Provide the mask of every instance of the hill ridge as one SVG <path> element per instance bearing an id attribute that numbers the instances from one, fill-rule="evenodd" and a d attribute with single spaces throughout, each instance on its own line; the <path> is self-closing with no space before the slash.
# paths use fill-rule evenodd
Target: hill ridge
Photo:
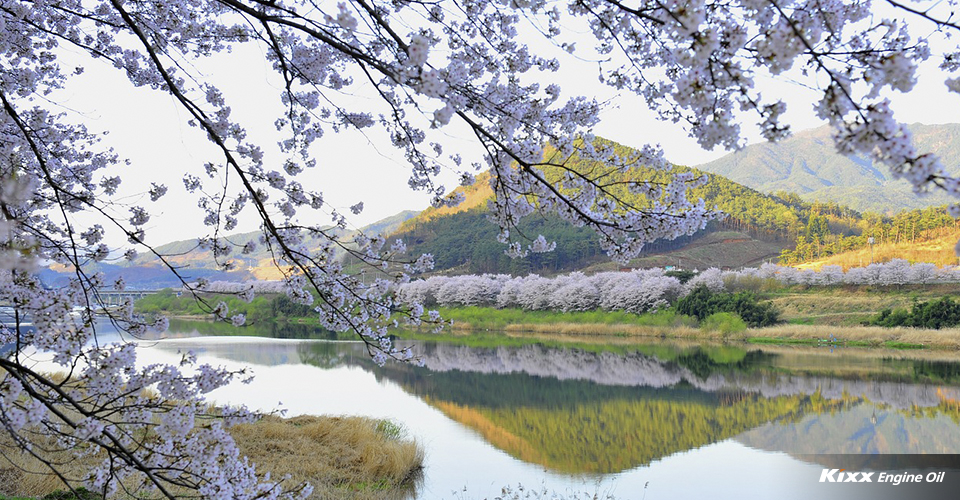
<path id="1" fill-rule="evenodd" d="M 411 256 L 426 253 L 433 254 L 437 269 L 455 273 L 557 273 L 589 267 L 608 260 L 601 250 L 596 235 L 588 229 L 576 228 L 554 216 L 529 216 L 521 222 L 520 232 L 533 237 L 540 234 L 558 245 L 552 253 L 531 255 L 524 259 L 514 260 L 503 255 L 504 246 L 496 242 L 497 227 L 487 220 L 484 199 L 494 195 L 485 176 L 483 185 L 457 189 L 470 191 L 470 203 L 445 213 L 427 211 L 406 221 L 391 237 L 404 239 Z M 707 256 L 682 255 L 679 259 L 726 267 L 738 267 L 777 258 L 784 247 L 789 246 L 795 236 L 805 225 L 813 206 L 795 196 L 783 198 L 765 194 L 717 175 L 689 167 L 674 166 L 667 172 L 636 166 L 626 173 L 600 170 L 609 168 L 575 157 L 565 162 L 566 166 L 604 175 L 605 181 L 615 184 L 638 178 L 665 181 L 672 173 L 687 172 L 707 176 L 710 180 L 706 186 L 691 191 L 690 198 L 704 198 L 709 207 L 715 206 L 732 215 L 727 220 L 711 223 L 706 231 L 671 241 L 657 241 L 646 245 L 646 256 L 678 250 L 713 232 L 731 231 L 739 235 L 736 243 L 750 243 L 727 255 L 728 261 L 718 261 Z M 675 260 L 672 256 L 664 259 L 637 259 L 630 266 L 665 265 Z M 849 209 L 837 206 L 824 206 L 815 209 L 839 215 L 860 216 Z M 623 156 L 629 156 L 631 148 L 598 138 Z M 642 206 L 646 201 L 638 198 L 637 203 Z"/>
<path id="2" fill-rule="evenodd" d="M 713 161 L 699 165 L 695 168 L 721 175 L 765 193 L 784 191 L 798 193 L 805 201 L 836 202 L 858 210 L 892 214 L 905 209 L 923 208 L 945 204 L 954 200 L 944 193 L 934 193 L 925 197 L 917 197 L 905 180 L 895 180 L 887 168 L 873 165 L 871 159 L 861 156 L 845 156 L 835 152 L 830 127 L 826 126 L 800 131 L 777 143 L 760 143 L 751 145 Z M 960 124 L 946 124 L 928 125 L 917 123 L 908 126 L 918 149 L 937 154 L 948 168 L 960 166 Z"/>

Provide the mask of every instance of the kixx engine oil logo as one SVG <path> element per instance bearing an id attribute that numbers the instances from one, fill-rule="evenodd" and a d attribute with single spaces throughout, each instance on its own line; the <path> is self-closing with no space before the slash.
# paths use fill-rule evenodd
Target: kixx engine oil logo
<path id="1" fill-rule="evenodd" d="M 925 474 L 912 474 L 905 472 L 901 473 L 875 472 L 849 472 L 844 469 L 823 469 L 818 482 L 839 482 L 848 483 L 852 482 L 887 483 L 895 485 L 906 483 L 939 483 L 943 482 L 945 476 L 945 472 L 932 472 Z"/>

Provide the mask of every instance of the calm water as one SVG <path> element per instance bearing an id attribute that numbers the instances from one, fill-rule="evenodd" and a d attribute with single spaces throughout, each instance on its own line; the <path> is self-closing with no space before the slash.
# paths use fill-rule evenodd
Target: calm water
<path id="1" fill-rule="evenodd" d="M 789 348 L 665 343 L 604 348 L 533 345 L 487 348 L 420 342 L 416 347 L 425 367 L 393 364 L 380 368 L 371 363 L 361 343 L 312 340 L 198 336 L 189 324 L 175 323 L 174 338 L 141 347 L 141 358 L 146 362 L 179 360 L 178 351 L 193 350 L 203 361 L 232 367 L 251 366 L 257 376 L 253 384 L 223 388 L 212 396 L 217 401 L 266 410 L 285 408 L 289 414 L 353 414 L 392 419 L 404 425 L 426 448 L 426 470 L 417 498 L 494 498 L 503 486 L 518 484 L 560 492 L 595 492 L 623 499 L 778 498 L 849 497 L 849 490 L 824 490 L 817 482 L 824 467 L 845 467 L 824 454 L 960 454 L 960 364 L 948 354 L 844 349 Z"/>

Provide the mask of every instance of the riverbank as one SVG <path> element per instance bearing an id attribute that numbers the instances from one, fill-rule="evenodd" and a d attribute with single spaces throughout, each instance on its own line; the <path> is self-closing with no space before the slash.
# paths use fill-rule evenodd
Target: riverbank
<path id="1" fill-rule="evenodd" d="M 931 301 L 960 293 L 960 285 L 953 283 L 896 286 L 838 285 L 823 286 L 787 285 L 771 280 L 741 278 L 725 282 L 728 293 L 749 292 L 749 300 L 756 305 L 775 308 L 783 323 L 773 327 L 749 329 L 735 314 L 721 314 L 698 319 L 676 313 L 672 307 L 655 313 L 635 314 L 619 311 L 596 310 L 579 312 L 531 311 L 522 309 L 469 306 L 437 307 L 442 317 L 453 322 L 447 329 L 447 335 L 481 331 L 521 333 L 559 333 L 584 335 L 695 338 L 720 340 L 737 339 L 764 342 L 782 340 L 788 343 L 852 342 L 867 345 L 885 345 L 904 348 L 929 347 L 960 350 L 956 331 L 877 328 L 861 326 L 886 310 L 909 310 L 914 303 Z M 312 309 L 293 303 L 284 296 L 259 296 L 249 305 L 233 297 L 213 294 L 207 300 L 226 300 L 232 311 L 247 314 L 248 326 L 240 329 L 221 323 L 195 323 L 197 332 L 204 335 L 247 335 L 290 338 L 354 339 L 353 334 L 338 334 L 321 328 Z M 208 319 L 210 314 L 204 315 L 195 300 L 166 291 L 139 300 L 136 305 L 139 312 L 189 320 Z M 682 309 L 694 315 L 710 304 L 706 302 Z M 751 317 L 750 311 L 745 311 L 744 319 Z M 762 324 L 753 319 L 752 325 Z"/>
<path id="2" fill-rule="evenodd" d="M 661 338 L 782 344 L 837 345 L 865 347 L 884 347 L 902 349 L 931 349 L 960 350 L 960 328 L 935 330 L 897 327 L 891 328 L 874 326 L 788 323 L 762 328 L 748 328 L 726 322 L 697 324 L 696 320 L 669 310 L 640 315 L 618 312 L 591 311 L 566 313 L 477 307 L 440 308 L 441 316 L 453 322 L 439 336 L 424 332 L 400 333 L 401 337 L 426 339 L 446 337 L 462 341 L 477 333 L 501 333 L 513 336 L 550 334 L 586 337 L 592 337 L 596 340 L 614 338 Z M 794 318 L 784 315 L 788 321 Z M 859 305 L 863 301 L 853 301 Z M 869 314 L 862 311 L 857 314 Z"/>
<path id="3" fill-rule="evenodd" d="M 592 341 L 608 341 L 614 338 L 663 338 L 720 341 L 739 341 L 768 344 L 836 345 L 906 349 L 929 349 L 960 350 L 960 327 L 939 330 L 899 327 L 862 326 L 859 322 L 875 315 L 871 308 L 909 303 L 909 298 L 888 299 L 848 297 L 844 300 L 825 301 L 819 310 L 824 312 L 814 317 L 797 315 L 817 309 L 811 294 L 796 294 L 775 299 L 780 304 L 791 304 L 783 316 L 786 322 L 775 326 L 760 328 L 748 328 L 736 318 L 721 315 L 717 321 L 703 321 L 668 310 L 639 315 L 617 311 L 559 312 L 479 307 L 439 308 L 442 317 L 453 322 L 439 334 L 430 333 L 430 329 L 397 332 L 400 338 L 428 340 L 446 339 L 469 343 L 478 333 L 515 336 L 551 334 L 588 338 Z M 202 335 L 249 335 L 276 338 L 322 338 L 332 340 L 356 340 L 353 334 L 331 334 L 312 325 L 284 322 L 253 325 L 240 329 L 204 318 L 203 321 L 187 320 L 182 322 Z M 479 343 L 488 346 L 498 341 L 487 334 Z M 509 339 L 501 337 L 500 342 L 511 343 Z M 857 322 L 848 321 L 852 317 L 858 318 Z"/>
<path id="4" fill-rule="evenodd" d="M 288 489 L 307 481 L 313 486 L 312 499 L 343 499 L 360 500 L 402 497 L 416 488 L 422 474 L 424 450 L 420 444 L 407 437 L 404 429 L 391 421 L 359 417 L 323 416 L 302 416 L 285 419 L 268 415 L 255 423 L 238 425 L 229 429 L 242 454 L 256 464 L 258 473 L 270 472 L 274 479 L 290 475 L 283 483 Z M 57 477 L 49 473 L 38 460 L 19 454 L 9 453 L 0 459 L 0 500 L 41 498 L 63 490 L 64 486 Z M 65 459 L 59 470 L 67 477 L 82 477 L 100 460 L 97 456 L 77 460 Z M 58 500 L 72 500 L 77 497 L 68 495 L 54 497 Z"/>

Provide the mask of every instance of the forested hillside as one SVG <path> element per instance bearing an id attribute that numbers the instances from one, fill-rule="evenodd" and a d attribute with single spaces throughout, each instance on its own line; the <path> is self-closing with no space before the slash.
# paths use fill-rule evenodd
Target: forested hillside
<path id="1" fill-rule="evenodd" d="M 492 197 L 488 175 L 478 176 L 478 182 L 465 190 L 467 201 L 459 210 L 438 211 L 430 209 L 404 223 L 393 237 L 403 239 L 411 256 L 429 252 L 434 255 L 437 269 L 465 273 L 508 273 L 513 274 L 562 272 L 582 268 L 606 259 L 593 232 L 570 225 L 553 216 L 527 218 L 520 226 L 521 232 L 531 238 L 541 234 L 558 245 L 553 253 L 532 254 L 523 259 L 512 259 L 504 255 L 504 246 L 496 241 L 497 227 L 487 219 L 486 201 Z M 604 178 L 611 185 L 624 185 L 639 178 L 666 182 L 672 174 L 684 171 L 710 178 L 704 186 L 689 190 L 688 199 L 704 198 L 707 207 L 715 207 L 728 215 L 722 220 L 710 223 L 706 229 L 692 236 L 670 241 L 658 241 L 647 245 L 644 255 L 673 251 L 695 243 L 704 236 L 713 232 L 734 230 L 764 242 L 776 242 L 780 248 L 795 246 L 798 237 L 806 233 L 811 220 L 828 229 L 828 234 L 840 238 L 854 238 L 863 234 L 865 217 L 853 210 L 834 204 L 810 203 L 793 194 L 766 195 L 716 174 L 710 174 L 688 167 L 676 166 L 665 172 L 637 166 L 624 173 L 614 171 L 606 172 Z M 601 165 L 574 157 L 566 161 L 565 166 L 596 176 Z M 627 157 L 631 150 L 625 146 L 614 144 L 615 152 Z M 622 195 L 641 205 L 643 201 L 639 196 L 629 194 L 624 186 Z M 878 215 L 873 217 L 878 223 L 884 220 Z M 741 262 L 721 265 L 739 266 Z M 561 174 L 548 171 L 547 176 Z"/>

